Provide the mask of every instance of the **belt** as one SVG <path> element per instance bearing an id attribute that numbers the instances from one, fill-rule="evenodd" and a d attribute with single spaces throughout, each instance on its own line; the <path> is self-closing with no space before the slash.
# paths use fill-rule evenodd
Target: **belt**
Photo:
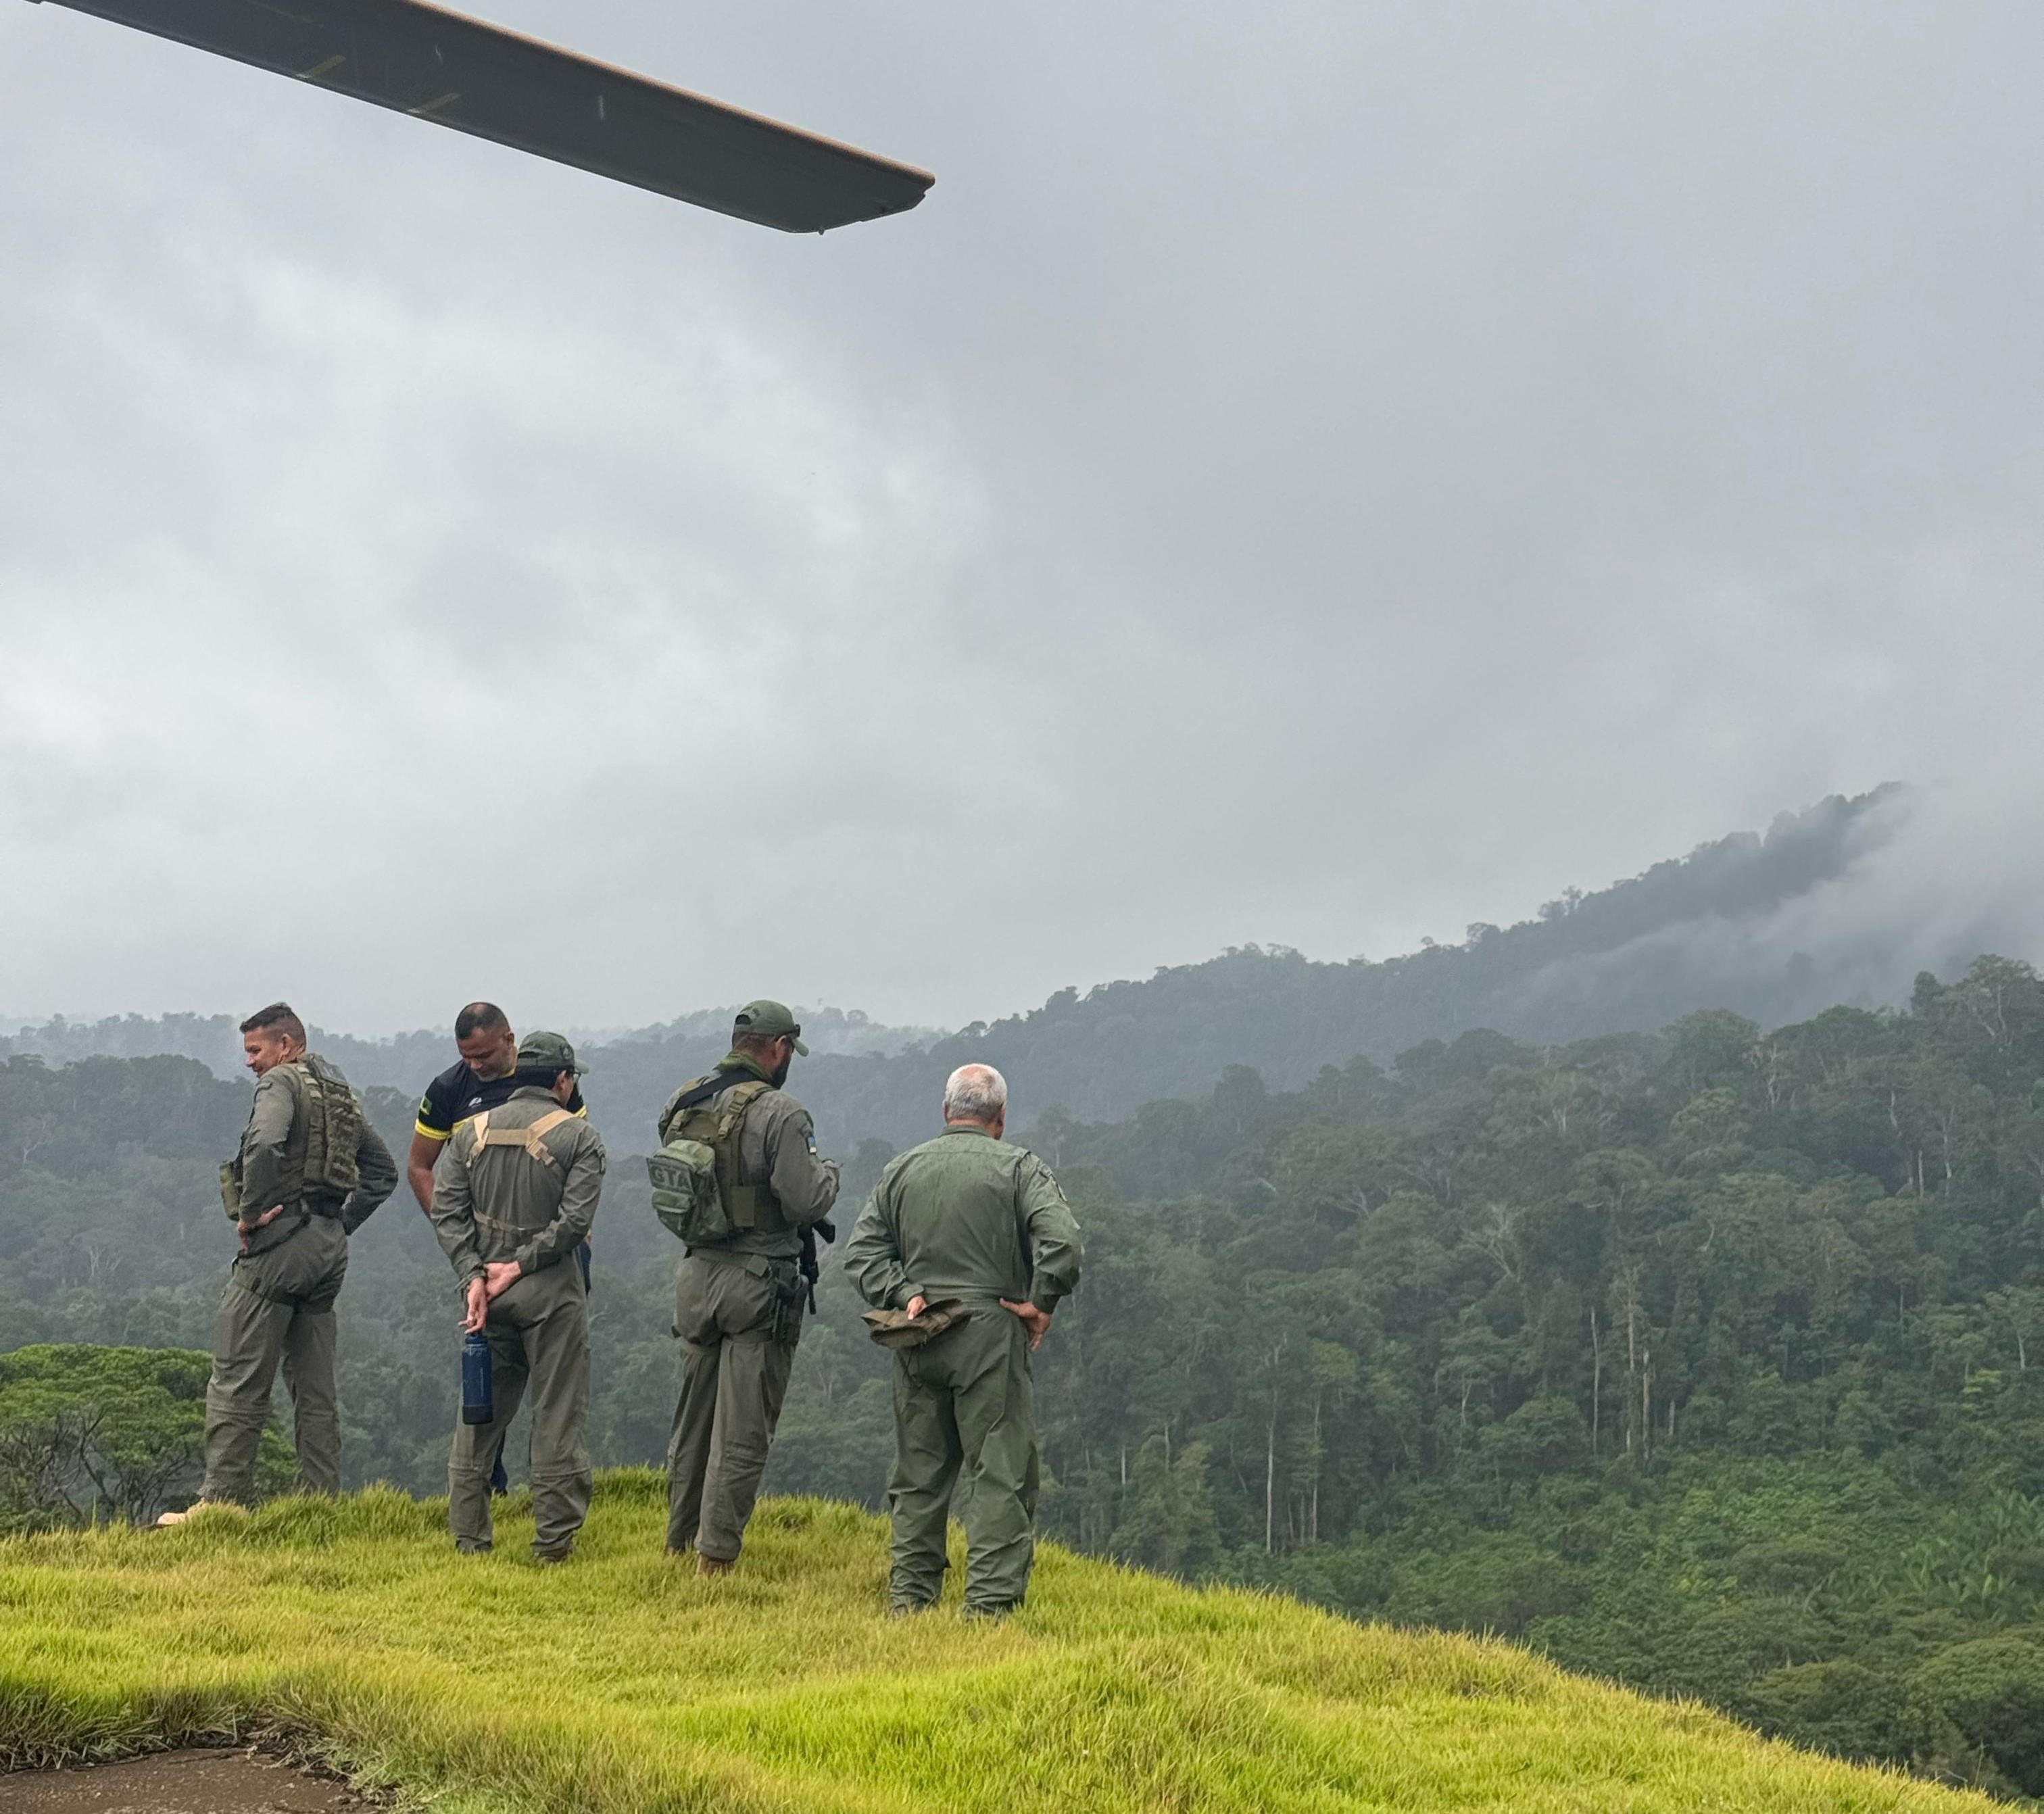
<path id="1" fill-rule="evenodd" d="M 713 1264 L 739 1268 L 760 1279 L 769 1278 L 775 1267 L 794 1268 L 796 1262 L 793 1259 L 757 1254 L 728 1248 L 707 1246 L 688 1247 L 686 1257 Z"/>
<path id="2" fill-rule="evenodd" d="M 494 1217 L 471 1209 L 471 1219 L 478 1226 L 500 1233 L 528 1238 L 536 1236 L 546 1227 L 548 1224 L 525 1224 Z"/>

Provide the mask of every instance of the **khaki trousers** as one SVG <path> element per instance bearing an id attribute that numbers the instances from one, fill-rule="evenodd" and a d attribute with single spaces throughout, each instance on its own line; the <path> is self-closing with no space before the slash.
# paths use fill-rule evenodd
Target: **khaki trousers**
<path id="1" fill-rule="evenodd" d="M 897 1352 L 893 1380 L 897 1443 L 886 1497 L 893 1532 L 889 1600 L 898 1607 L 920 1607 L 938 1599 L 947 1566 L 947 1520 L 955 1493 L 962 1485 L 959 1510 L 968 1539 L 965 1605 L 970 1611 L 1001 1612 L 1023 1603 L 1032 1565 L 1039 1464 L 1033 1412 L 1032 1367 L 1025 1330 L 1018 1319 L 993 1301 L 974 1305 L 972 1318 L 919 1347 Z"/>
<path id="2" fill-rule="evenodd" d="M 292 1401 L 299 1486 L 303 1490 L 337 1493 L 340 1486 L 340 1450 L 336 1369 L 336 1302 L 348 1262 L 347 1238 L 338 1220 L 315 1215 L 283 1240 L 234 1262 L 215 1317 L 213 1366 L 207 1389 L 202 1500 L 254 1503 L 256 1460 L 279 1363 Z"/>
<path id="3" fill-rule="evenodd" d="M 462 1549 L 487 1549 L 494 1541 L 490 1482 L 508 1428 L 529 1389 L 532 1400 L 532 1486 L 536 1524 L 534 1555 L 564 1554 L 586 1520 L 594 1484 L 586 1435 L 590 1374 L 585 1286 L 580 1266 L 571 1255 L 551 1266 L 521 1278 L 490 1302 L 484 1332 L 491 1350 L 494 1418 L 486 1424 L 456 1424 L 449 1459 L 449 1528 Z"/>
<path id="4" fill-rule="evenodd" d="M 678 1268 L 675 1330 L 684 1346 L 684 1373 L 667 1458 L 670 1509 L 667 1546 L 676 1551 L 694 1545 L 701 1556 L 730 1561 L 739 1555 L 785 1397 L 800 1336 L 802 1305 L 795 1261 L 752 1259 L 765 1276 L 740 1265 L 721 1262 L 692 1253 Z"/>

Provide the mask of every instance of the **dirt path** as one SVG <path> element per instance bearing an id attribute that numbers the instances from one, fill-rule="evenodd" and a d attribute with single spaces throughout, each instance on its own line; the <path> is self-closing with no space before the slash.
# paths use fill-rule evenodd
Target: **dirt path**
<path id="1" fill-rule="evenodd" d="M 375 1804 L 336 1781 L 309 1774 L 276 1759 L 238 1750 L 185 1750 L 90 1768 L 0 1774 L 0 1814 L 364 1814 Z"/>

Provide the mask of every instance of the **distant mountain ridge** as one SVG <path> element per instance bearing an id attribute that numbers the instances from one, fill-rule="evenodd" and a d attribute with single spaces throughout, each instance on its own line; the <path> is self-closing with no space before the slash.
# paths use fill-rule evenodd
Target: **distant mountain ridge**
<path id="1" fill-rule="evenodd" d="M 869 1136 L 903 1145 L 930 1130 L 944 1076 L 969 1059 L 997 1064 L 1009 1076 L 1021 1127 L 1055 1102 L 1089 1120 L 1117 1119 L 1150 1100 L 1204 1092 L 1231 1064 L 1257 1069 L 1273 1088 L 1292 1088 L 1359 1053 L 1385 1063 L 1416 1045 L 1484 1026 L 1537 1044 L 1663 1027 L 1697 1007 L 1724 1007 L 1776 1025 L 1843 1000 L 1887 1004 L 1906 997 L 1914 968 L 1878 924 L 1846 909 L 1862 868 L 1894 840 L 1914 806 L 1907 789 L 1893 784 L 1780 816 L 1765 834 L 1736 833 L 1593 894 L 1570 889 L 1532 919 L 1508 928 L 1473 924 L 1463 941 L 1382 961 L 1315 962 L 1292 950 L 1244 946 L 1200 963 L 1158 969 L 1150 978 L 1061 990 L 1036 1010 L 944 1036 L 878 1026 L 859 1013 L 804 1010 L 814 1056 L 799 1065 L 796 1088 L 815 1112 L 820 1137 L 840 1150 Z M 595 1043 L 590 1091 L 594 1115 L 622 1151 L 643 1150 L 664 1096 L 722 1054 L 730 1010 L 715 1009 Z M 0 1039 L 0 1053 L 34 1052 L 57 1061 L 94 1053 L 183 1052 L 231 1074 L 240 1057 L 228 1016 L 54 1024 Z M 453 1056 L 448 1033 L 413 1032 L 381 1042 L 321 1035 L 321 1046 L 358 1082 L 414 1091 Z M 1979 947 L 1938 956 L 1962 964 Z"/>
<path id="2" fill-rule="evenodd" d="M 236 1015 L 178 1013 L 157 1017 L 131 1015 L 75 1022 L 61 1017 L 40 1025 L 16 1023 L 16 1032 L 0 1035 L 0 1059 L 21 1054 L 59 1064 L 95 1056 L 133 1057 L 173 1055 L 195 1058 L 225 1078 L 243 1074 L 243 1059 Z M 455 1061 L 451 1029 L 417 1029 L 375 1040 L 332 1032 L 311 1023 L 313 1043 L 340 1065 L 358 1088 L 378 1086 L 417 1094 L 427 1079 Z M 805 1041 L 818 1055 L 886 1053 L 945 1037 L 944 1029 L 883 1026 L 860 1012 L 827 1008 L 801 1009 Z M 619 1042 L 696 1047 L 715 1043 L 720 1055 L 736 1006 L 701 1010 L 640 1030 L 566 1028 L 580 1049 Z"/>

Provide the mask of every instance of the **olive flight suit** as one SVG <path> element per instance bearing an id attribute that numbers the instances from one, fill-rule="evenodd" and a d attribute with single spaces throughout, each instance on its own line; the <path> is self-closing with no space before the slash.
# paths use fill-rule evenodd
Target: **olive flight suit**
<path id="1" fill-rule="evenodd" d="M 887 1493 L 893 1537 L 889 1600 L 897 1610 L 915 1610 L 937 1600 L 947 1568 L 947 1516 L 962 1475 L 962 1516 L 967 1539 L 966 1609 L 997 1615 L 1023 1603 L 1032 1567 L 1039 1469 L 1028 1331 L 1001 1299 L 1051 1311 L 1078 1284 L 1081 1261 L 1081 1232 L 1053 1174 L 1032 1154 L 966 1123 L 891 1161 L 859 1216 L 844 1258 L 847 1273 L 875 1309 L 905 1309 L 914 1297 L 963 1300 L 968 1318 L 919 1347 L 895 1351 L 893 1385 L 897 1441 Z"/>
<path id="2" fill-rule="evenodd" d="M 590 1385 L 586 1285 L 575 1249 L 590 1234 L 602 1189 L 606 1150 L 589 1122 L 561 1109 L 548 1090 L 526 1085 L 501 1105 L 460 1124 L 444 1146 L 435 1166 L 430 1220 L 464 1293 L 490 1262 L 517 1262 L 522 1274 L 489 1303 L 484 1331 L 492 1356 L 494 1420 L 484 1424 L 456 1424 L 449 1459 L 450 1528 L 459 1548 L 486 1550 L 494 1540 L 490 1482 L 508 1428 L 529 1386 L 532 1397 L 532 1484 L 536 1524 L 533 1553 L 550 1559 L 566 1555 L 588 1513 L 593 1473 L 584 1436 Z"/>
<path id="3" fill-rule="evenodd" d="M 818 1156 L 809 1113 L 794 1097 L 770 1087 L 747 1106 L 738 1135 L 739 1182 L 752 1189 L 763 1212 L 754 1229 L 738 1228 L 717 1243 L 691 1245 L 678 1269 L 674 1332 L 683 1344 L 685 1368 L 667 1457 L 670 1509 L 667 1547 L 678 1552 L 693 1544 L 701 1558 L 728 1562 L 739 1555 L 786 1391 L 800 1336 L 805 1289 L 797 1267 L 803 1231 L 825 1218 L 837 1197 L 837 1163 Z M 748 1059 L 733 1052 L 718 1066 L 735 1087 L 769 1075 Z M 662 1138 L 671 1120 L 683 1086 L 660 1116 Z M 713 1107 L 724 1103 L 727 1090 L 709 1098 Z"/>
<path id="4" fill-rule="evenodd" d="M 393 1191 L 398 1175 L 394 1161 L 336 1066 L 311 1054 L 275 1066 L 258 1078 L 248 1124 L 224 1182 L 244 1239 L 244 1251 L 235 1259 L 215 1317 L 213 1365 L 206 1393 L 202 1501 L 253 1503 L 256 1458 L 280 1362 L 292 1402 L 299 1488 L 333 1493 L 340 1489 L 340 1440 L 336 1377 L 336 1301 L 347 1270 L 348 1237 Z M 356 1182 L 350 1192 L 308 1177 L 308 1159 L 321 1169 L 310 1147 L 331 1115 L 348 1136 Z M 251 1224 L 278 1205 L 280 1213 L 259 1228 Z"/>

